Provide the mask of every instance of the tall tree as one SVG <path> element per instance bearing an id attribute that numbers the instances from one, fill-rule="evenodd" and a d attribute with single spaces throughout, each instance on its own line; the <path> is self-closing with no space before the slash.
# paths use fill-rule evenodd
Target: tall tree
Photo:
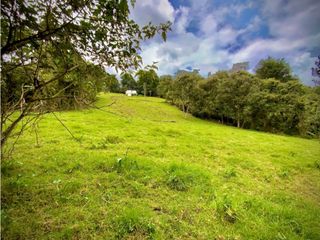
<path id="1" fill-rule="evenodd" d="M 231 73 L 227 79 L 219 82 L 217 93 L 217 102 L 221 107 L 221 111 L 223 115 L 228 117 L 234 120 L 237 127 L 243 127 L 245 123 L 249 120 L 248 117 L 248 97 L 250 93 L 251 89 L 256 83 L 257 79 L 251 74 L 245 71 L 240 71 L 238 72 Z"/>
<path id="2" fill-rule="evenodd" d="M 173 81 L 173 77 L 170 75 L 164 75 L 160 77 L 159 81 L 159 85 L 157 87 L 157 95 L 163 98 L 169 99 L 169 95 L 172 90 Z"/>
<path id="3" fill-rule="evenodd" d="M 201 111 L 203 115 L 209 118 L 217 119 L 223 123 L 224 123 L 224 117 L 226 117 L 226 115 L 224 115 L 223 110 L 224 105 L 219 103 L 218 94 L 219 87 L 221 82 L 224 82 L 229 81 L 229 73 L 226 71 L 219 71 L 214 74 L 210 75 L 207 80 L 200 83 L 200 88 L 203 89 L 203 95 L 202 99 L 204 102 L 202 105 L 202 109 Z"/>
<path id="4" fill-rule="evenodd" d="M 316 86 L 320 86 L 320 56 L 318 56 L 318 58 L 315 62 L 315 67 L 312 68 L 312 75 L 314 78 L 313 77 L 313 81 L 315 85 Z"/>
<path id="5" fill-rule="evenodd" d="M 153 69 L 148 69 L 144 70 L 139 70 L 136 74 L 137 77 L 138 75 L 138 79 L 137 83 L 139 90 L 139 92 L 144 94 L 144 96 L 156 96 L 157 92 L 157 87 L 159 83 L 159 78 L 155 70 Z"/>
<path id="6" fill-rule="evenodd" d="M 136 90 L 137 88 L 137 83 L 131 74 L 127 72 L 123 72 L 120 77 L 121 77 L 122 92 L 125 92 L 127 90 Z"/>
<path id="7" fill-rule="evenodd" d="M 289 65 L 283 58 L 281 59 L 277 59 L 270 57 L 266 58 L 268 59 L 264 59 L 259 62 L 256 68 L 256 76 L 262 79 L 274 78 L 281 81 L 282 82 L 286 82 L 295 79 L 293 78 L 291 69 Z"/>
<path id="8" fill-rule="evenodd" d="M 283 132 L 292 134 L 294 133 L 298 133 L 298 125 L 304 110 L 304 105 L 302 99 L 304 92 L 303 85 L 298 81 L 290 81 L 284 83 L 271 77 L 271 79 L 262 80 L 257 88 L 250 94 L 249 104 L 252 120 L 251 128 L 272 132 Z"/>
<path id="9" fill-rule="evenodd" d="M 116 93 L 120 91 L 120 85 L 118 80 L 116 76 L 117 75 L 111 74 L 105 74 L 108 75 L 104 78 L 106 79 L 105 82 L 104 91 L 108 92 L 112 92 Z"/>
<path id="10" fill-rule="evenodd" d="M 194 103 L 195 103 L 195 98 L 197 94 L 197 86 L 198 82 L 202 79 L 200 75 L 197 73 L 182 72 L 182 73 L 177 74 L 173 84 L 173 102 L 178 106 L 186 113 L 190 112 L 190 108 L 192 108 Z"/>

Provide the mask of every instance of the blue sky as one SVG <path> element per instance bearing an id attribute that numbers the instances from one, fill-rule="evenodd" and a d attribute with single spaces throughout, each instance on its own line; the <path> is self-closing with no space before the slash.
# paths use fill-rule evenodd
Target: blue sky
<path id="1" fill-rule="evenodd" d="M 228 0 L 136 0 L 135 6 L 131 11 L 131 16 L 138 24 L 143 25 L 150 21 L 156 24 L 168 21 L 173 22 L 172 31 L 168 35 L 168 39 L 165 43 L 158 37 L 143 43 L 142 48 L 142 55 L 145 65 L 158 61 L 159 75 L 172 74 L 179 69 L 199 68 L 202 75 L 206 76 L 209 71 L 213 73 L 219 70 L 230 69 L 233 63 L 245 61 L 250 61 L 250 72 L 254 69 L 259 60 L 271 56 L 277 58 L 285 58 L 291 66 L 294 72 L 306 84 L 311 84 L 311 70 L 317 55 L 320 55 L 320 0 Z"/>

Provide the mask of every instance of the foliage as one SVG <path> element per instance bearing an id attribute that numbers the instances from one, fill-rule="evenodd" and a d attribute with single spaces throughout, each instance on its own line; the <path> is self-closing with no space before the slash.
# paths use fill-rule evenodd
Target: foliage
<path id="1" fill-rule="evenodd" d="M 314 77 L 313 81 L 316 86 L 320 86 L 320 56 L 318 56 L 318 60 L 316 61 L 315 62 L 315 67 L 312 68 L 312 76 Z"/>
<path id="2" fill-rule="evenodd" d="M 120 86 L 119 82 L 117 78 L 114 74 L 106 74 L 108 75 L 104 78 L 106 79 L 105 82 L 104 91 L 109 92 L 117 93 L 120 92 Z"/>
<path id="3" fill-rule="evenodd" d="M 263 79 L 274 78 L 281 81 L 282 82 L 286 82 L 293 79 L 292 73 L 291 69 L 289 65 L 283 58 L 281 59 L 275 59 L 271 57 L 267 57 L 269 58 L 262 60 L 261 59 L 256 68 L 256 73 L 259 78 Z"/>
<path id="4" fill-rule="evenodd" d="M 177 105 L 183 112 L 187 113 L 191 110 L 192 111 L 194 106 L 192 105 L 197 94 L 197 83 L 201 80 L 201 76 L 197 73 L 184 73 L 184 72 L 177 75 L 173 83 L 173 91 L 172 93 L 173 103 Z"/>
<path id="5" fill-rule="evenodd" d="M 137 83 L 131 74 L 127 72 L 123 72 L 121 75 L 121 84 L 122 92 L 125 92 L 127 90 L 137 90 Z"/>
<path id="6" fill-rule="evenodd" d="M 116 68 L 125 70 L 131 67 L 136 68 L 141 61 L 141 57 L 136 52 L 140 49 L 139 44 L 141 40 L 151 38 L 157 33 L 165 33 L 170 27 L 169 23 L 156 26 L 150 24 L 141 28 L 133 21 L 129 17 L 129 7 L 126 0 L 92 1 L 64 1 L 50 2 L 42 0 L 37 0 L 33 1 L 6 1 L 1 4 L 1 11 L 4 18 L 1 22 L 1 49 L 1 55 L 19 56 L 20 50 L 27 61 L 31 59 L 26 53 L 34 54 L 44 41 L 49 41 L 59 45 L 64 50 L 68 47 L 58 43 L 66 42 L 84 56 L 92 60 L 97 61 L 106 66 L 112 66 Z"/>
<path id="7" fill-rule="evenodd" d="M 239 71 L 241 72 L 231 73 L 226 81 L 221 81 L 218 85 L 218 89 L 216 97 L 216 103 L 219 107 L 222 115 L 235 120 L 237 127 L 243 127 L 245 123 L 249 120 L 248 117 L 248 110 L 247 112 L 248 104 L 248 97 L 251 91 L 251 88 L 256 84 L 256 80 L 254 76 L 244 71 Z"/>
<path id="8" fill-rule="evenodd" d="M 156 96 L 157 92 L 157 87 L 159 83 L 159 78 L 155 70 L 153 69 L 146 69 L 144 70 L 140 69 L 136 74 L 136 76 L 138 76 L 137 86 L 139 92 L 144 94 L 144 96 Z"/>
<path id="9" fill-rule="evenodd" d="M 252 123 L 251 127 L 257 129 L 274 132 L 284 132 L 290 134 L 299 134 L 298 125 L 304 110 L 303 98 L 304 94 L 303 85 L 297 81 L 282 82 L 275 79 L 267 79 L 262 81 L 261 80 L 259 87 L 260 89 L 253 93 L 250 100 L 250 108 L 252 115 Z"/>
<path id="10" fill-rule="evenodd" d="M 162 38 L 166 40 L 166 33 L 170 28 L 170 22 L 156 26 L 151 24 L 141 27 L 129 18 L 129 6 L 127 0 L 89 0 L 71 1 L 67 0 L 57 1 L 34 0 L 32 1 L 4 1 L 1 5 L 1 59 L 2 63 L 1 82 L 1 87 L 6 94 L 1 99 L 2 114 L 1 123 L 1 147 L 6 142 L 12 131 L 22 119 L 34 112 L 39 112 L 43 108 L 46 112 L 56 107 L 69 108 L 73 106 L 79 106 L 80 101 L 86 104 L 93 101 L 102 84 L 101 77 L 91 80 L 101 74 L 102 67 L 113 67 L 117 70 L 135 69 L 141 66 L 142 60 L 139 54 L 140 42 L 153 37 L 157 34 L 161 34 Z M 103 78 L 109 81 L 103 90 L 110 91 L 118 91 L 118 87 L 113 77 Z M 94 63 L 97 67 L 89 66 L 89 72 L 85 65 L 87 61 Z M 56 98 L 51 109 L 46 108 L 51 100 Z M 20 115 L 12 114 L 20 110 Z M 13 87 L 13 96 L 11 96 L 11 87 Z M 135 1 L 131 1 L 132 6 Z"/>
<path id="11" fill-rule="evenodd" d="M 213 119 L 225 124 L 228 124 L 243 128 L 247 128 L 271 132 L 291 134 L 313 137 L 319 137 L 320 130 L 319 107 L 319 88 L 315 87 L 311 88 L 304 86 L 299 80 L 295 79 L 289 74 L 291 70 L 284 60 L 269 59 L 260 61 L 261 68 L 258 69 L 256 75 L 243 71 L 233 72 L 219 71 L 205 79 L 194 73 L 183 72 L 179 74 L 174 78 L 167 76 L 161 80 L 158 88 L 161 96 L 165 97 L 167 101 L 177 106 L 185 112 L 189 112 L 196 116 L 203 118 Z M 260 79 L 259 76 L 267 72 L 264 76 L 277 76 L 281 79 L 271 78 Z M 280 71 L 289 73 L 286 75 L 279 76 Z M 285 69 L 284 71 L 278 69 Z"/>
<path id="12" fill-rule="evenodd" d="M 159 78 L 159 83 L 157 87 L 157 95 L 163 98 L 167 98 L 166 99 L 170 98 L 170 92 L 172 92 L 173 88 L 172 90 L 173 77 L 169 75 L 164 75 Z"/>
<path id="13" fill-rule="evenodd" d="M 309 90 L 307 95 L 303 98 L 305 109 L 305 110 L 302 114 L 301 120 L 298 124 L 300 133 L 305 136 L 315 137 L 320 138 L 320 92 L 318 91 L 320 87 L 319 87 Z"/>

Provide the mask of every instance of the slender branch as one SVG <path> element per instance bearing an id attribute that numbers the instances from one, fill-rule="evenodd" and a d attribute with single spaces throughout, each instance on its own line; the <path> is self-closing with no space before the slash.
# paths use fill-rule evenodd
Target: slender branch
<path id="1" fill-rule="evenodd" d="M 31 104 L 29 104 L 22 112 L 17 119 L 15 119 L 11 125 L 2 133 L 1 140 L 1 149 L 2 149 L 8 138 L 12 132 L 13 130 L 20 121 L 26 116 L 28 111 L 30 110 L 31 106 Z"/>
<path id="2" fill-rule="evenodd" d="M 1 48 L 1 56 L 17 49 L 20 48 L 29 42 L 33 41 L 46 39 L 48 37 L 60 31 L 70 24 L 70 22 L 68 22 L 55 29 L 51 30 L 47 30 L 41 31 L 36 34 L 32 35 L 28 37 L 17 40 L 5 45 L 5 46 Z"/>
<path id="3" fill-rule="evenodd" d="M 54 112 L 51 112 L 54 116 L 60 123 L 69 133 L 73 138 L 74 139 L 77 141 L 78 141 L 80 140 L 76 138 L 68 128 L 57 116 Z"/>
<path id="4" fill-rule="evenodd" d="M 13 143 L 7 153 L 7 154 L 2 151 L 4 151 L 4 149 L 2 146 L 1 149 L 2 155 L 6 154 L 8 156 L 10 156 L 14 150 L 16 144 L 24 131 L 28 129 L 29 124 L 34 121 L 34 122 L 38 121 L 41 116 L 41 114 L 37 114 L 37 115 L 31 118 L 27 119 L 27 121 L 26 122 L 22 124 L 21 128 L 18 132 L 14 134 L 10 134 L 10 137 L 16 137 Z"/>
<path id="5" fill-rule="evenodd" d="M 68 73 L 78 68 L 79 66 L 80 65 L 76 65 L 72 67 L 68 69 L 67 69 L 62 73 L 57 75 L 51 79 L 44 83 L 39 85 L 38 89 L 42 88 L 47 85 L 50 84 L 50 83 L 60 79 L 61 78 Z"/>

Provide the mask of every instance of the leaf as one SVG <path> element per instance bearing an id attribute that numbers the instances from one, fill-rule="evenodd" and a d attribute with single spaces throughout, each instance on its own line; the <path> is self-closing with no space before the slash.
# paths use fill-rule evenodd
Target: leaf
<path id="1" fill-rule="evenodd" d="M 165 42 L 167 38 L 166 33 L 164 30 L 162 33 L 162 37 Z"/>
<path id="2" fill-rule="evenodd" d="M 128 11 L 129 13 L 129 10 L 127 0 L 121 0 L 119 4 L 119 7 L 121 11 L 125 14 L 127 14 Z"/>

